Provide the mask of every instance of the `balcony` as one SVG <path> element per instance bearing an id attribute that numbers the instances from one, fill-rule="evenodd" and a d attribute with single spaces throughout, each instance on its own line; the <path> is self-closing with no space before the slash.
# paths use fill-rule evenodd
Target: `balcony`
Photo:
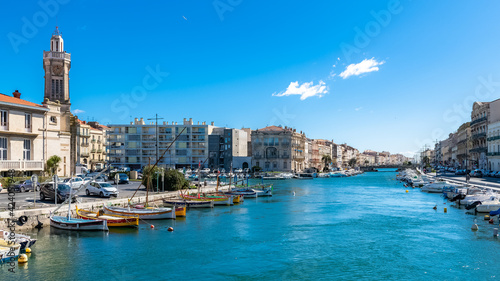
<path id="1" fill-rule="evenodd" d="M 500 136 L 493 136 L 495 137 L 491 137 L 487 139 L 487 141 L 491 141 L 498 140 L 500 139 Z"/>
<path id="2" fill-rule="evenodd" d="M 471 121 L 470 126 L 472 126 L 476 124 L 478 124 L 482 122 L 487 120 L 487 117 L 481 117 L 483 118 L 479 118 L 473 121 Z"/>
<path id="3" fill-rule="evenodd" d="M 97 152 L 98 153 L 102 153 L 102 149 L 98 149 Z"/>
<path id="4" fill-rule="evenodd" d="M 484 132 L 482 133 L 477 133 L 473 135 L 472 134 L 472 138 L 473 140 L 481 138 L 486 137 L 486 133 Z"/>
<path id="5" fill-rule="evenodd" d="M 80 152 L 80 157 L 89 157 L 89 153 L 87 152 L 82 152 L 81 154 Z"/>
<path id="6" fill-rule="evenodd" d="M 96 143 L 96 139 L 92 139 L 91 142 L 92 143 Z"/>
<path id="7" fill-rule="evenodd" d="M 44 51 L 44 55 L 43 53 L 44 58 L 58 59 L 71 60 L 71 55 L 70 53 L 62 52 Z"/>
<path id="8" fill-rule="evenodd" d="M 478 153 L 487 152 L 487 148 L 485 147 L 477 147 L 479 148 L 474 148 L 469 151 L 472 153 Z"/>
<path id="9" fill-rule="evenodd" d="M 44 165 L 43 161 L 39 161 L 25 160 L 27 161 L 20 160 L 22 161 L 16 160 L 4 160 L 0 161 L 0 171 L 8 171 L 9 169 L 13 169 L 17 171 L 43 171 Z"/>
<path id="10" fill-rule="evenodd" d="M 92 149 L 91 152 L 92 153 L 96 153 L 96 149 Z"/>
<path id="11" fill-rule="evenodd" d="M 81 143 L 81 147 L 87 147 L 90 145 L 87 143 Z"/>
<path id="12" fill-rule="evenodd" d="M 98 144 L 102 143 L 100 139 L 98 139 L 97 142 Z"/>
<path id="13" fill-rule="evenodd" d="M 500 152 L 491 152 L 487 154 L 489 155 L 487 156 L 500 156 Z"/>

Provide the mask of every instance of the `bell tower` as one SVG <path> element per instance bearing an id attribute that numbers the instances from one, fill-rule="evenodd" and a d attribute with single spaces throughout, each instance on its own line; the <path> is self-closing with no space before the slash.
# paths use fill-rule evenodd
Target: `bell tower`
<path id="1" fill-rule="evenodd" d="M 43 51 L 43 66 L 45 73 L 45 81 L 44 100 L 48 99 L 50 101 L 58 101 L 62 104 L 70 105 L 69 86 L 69 71 L 71 67 L 71 54 L 64 51 L 64 43 L 62 35 L 57 26 L 50 40 L 50 51 Z"/>

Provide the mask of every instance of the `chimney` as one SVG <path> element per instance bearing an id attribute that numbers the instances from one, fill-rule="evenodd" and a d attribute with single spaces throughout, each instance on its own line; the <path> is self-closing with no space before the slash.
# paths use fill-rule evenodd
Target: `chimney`
<path id="1" fill-rule="evenodd" d="M 22 93 L 18 92 L 18 90 L 15 90 L 15 92 L 13 92 L 13 97 L 20 99 L 21 94 Z"/>
<path id="2" fill-rule="evenodd" d="M 164 120 L 163 125 L 166 125 L 166 122 Z"/>
<path id="3" fill-rule="evenodd" d="M 211 126 L 214 126 L 214 121 L 212 121 L 211 124 Z"/>
<path id="4" fill-rule="evenodd" d="M 130 125 L 133 125 L 135 123 L 131 122 L 130 121 Z"/>
<path id="5" fill-rule="evenodd" d="M 202 122 L 202 125 L 206 125 L 206 122 Z"/>
<path id="6" fill-rule="evenodd" d="M 175 122 L 175 125 L 177 125 L 177 122 Z"/>

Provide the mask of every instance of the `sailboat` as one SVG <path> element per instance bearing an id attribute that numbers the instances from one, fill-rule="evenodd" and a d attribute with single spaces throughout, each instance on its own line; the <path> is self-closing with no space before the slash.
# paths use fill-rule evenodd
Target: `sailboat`
<path id="1" fill-rule="evenodd" d="M 69 201 L 68 208 L 68 214 L 66 217 L 62 216 L 58 216 L 50 215 L 50 226 L 55 228 L 67 230 L 86 231 L 109 231 L 107 221 L 98 219 L 94 220 L 90 220 L 75 218 L 71 218 L 71 201 L 72 197 L 70 188 L 70 195 L 67 201 Z M 57 211 L 57 209 L 53 212 Z"/>

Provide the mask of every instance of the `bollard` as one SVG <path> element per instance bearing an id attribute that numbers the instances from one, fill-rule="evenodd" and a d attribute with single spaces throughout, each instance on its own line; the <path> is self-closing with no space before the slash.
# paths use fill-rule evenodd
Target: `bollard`
<path id="1" fill-rule="evenodd" d="M 447 208 L 444 208 L 444 213 L 447 213 Z"/>

